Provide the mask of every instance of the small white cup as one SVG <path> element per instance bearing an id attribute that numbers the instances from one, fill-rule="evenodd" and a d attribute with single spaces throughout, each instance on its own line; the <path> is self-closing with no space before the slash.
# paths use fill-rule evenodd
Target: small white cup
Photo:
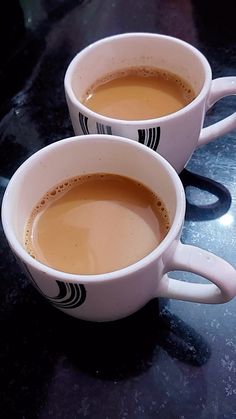
<path id="1" fill-rule="evenodd" d="M 200 248 L 181 244 L 180 238 L 185 212 L 185 196 L 182 184 L 176 172 L 166 160 L 149 148 L 137 142 L 120 137 L 111 137 L 107 135 L 90 135 L 86 136 L 68 138 L 54 143 L 40 150 L 23 163 L 10 180 L 4 195 L 2 206 L 2 223 L 6 237 L 12 250 L 23 265 L 35 286 L 53 305 L 66 313 L 81 319 L 96 321 L 108 321 L 124 317 L 136 311 L 153 298 L 158 297 L 172 298 L 203 303 L 223 303 L 236 296 L 236 271 L 231 265 L 222 259 Z M 49 267 L 34 259 L 25 251 L 23 244 L 23 232 L 25 223 L 35 205 L 44 194 L 56 184 L 67 178 L 83 174 L 100 172 L 115 173 L 133 178 L 144 184 L 160 196 L 168 210 L 171 224 L 168 234 L 156 249 L 139 261 L 123 269 L 104 274 L 92 275 L 77 275 L 61 272 Z M 195 284 L 169 278 L 166 273 L 173 270 L 186 270 L 204 276 L 214 284 Z"/>
<path id="2" fill-rule="evenodd" d="M 105 38 L 94 43 L 77 54 L 70 64 L 67 70 L 64 83 L 67 102 L 74 131 L 76 135 L 100 133 L 117 135 L 126 137 L 143 143 L 156 151 L 169 161 L 178 173 L 184 168 L 196 148 L 236 128 L 236 113 L 206 128 L 202 128 L 205 115 L 208 109 L 212 107 L 218 100 L 225 96 L 236 94 L 236 77 L 224 77 L 213 80 L 210 65 L 201 52 L 186 42 L 169 36 L 147 33 L 126 33 Z M 190 83 L 196 93 L 196 97 L 191 103 L 175 113 L 155 119 L 135 121 L 122 120 L 106 117 L 92 111 L 82 104 L 79 99 L 94 82 L 106 74 L 134 66 L 149 66 L 163 68 L 177 74 Z"/>

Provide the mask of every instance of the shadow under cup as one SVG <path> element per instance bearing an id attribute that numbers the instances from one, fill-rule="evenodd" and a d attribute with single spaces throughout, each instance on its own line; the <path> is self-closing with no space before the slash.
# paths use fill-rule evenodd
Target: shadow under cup
<path id="1" fill-rule="evenodd" d="M 98 290 L 97 286 L 102 285 L 101 298 L 108 299 L 108 294 L 111 301 L 106 301 L 111 312 L 113 311 L 112 300 L 112 293 L 117 294 L 115 288 L 120 289 L 120 281 L 127 282 L 126 286 L 134 296 L 133 308 L 124 306 L 121 313 L 116 313 L 116 318 L 124 317 L 136 311 L 153 298 L 158 280 L 158 276 L 162 276 L 162 265 L 154 263 L 156 259 L 179 237 L 184 217 L 185 206 L 184 191 L 181 183 L 173 168 L 160 156 L 148 148 L 131 140 L 112 136 L 90 135 L 69 138 L 52 144 L 39 151 L 29 158 L 16 172 L 10 181 L 4 198 L 2 211 L 3 227 L 10 246 L 17 257 L 23 264 L 32 280 L 40 292 L 53 303 L 53 305 L 70 315 L 88 320 L 111 320 L 113 315 L 100 314 L 98 300 Z M 99 275 L 76 275 L 57 271 L 44 265 L 31 257 L 23 247 L 24 226 L 36 204 L 45 193 L 55 185 L 68 178 L 75 176 L 100 172 L 127 176 L 143 183 L 159 196 L 164 203 L 168 212 L 171 227 L 167 235 L 157 248 L 152 252 L 136 263 L 118 271 Z M 78 308 L 82 315 L 78 314 L 77 309 L 68 310 L 66 304 L 59 304 L 59 299 L 51 298 L 59 293 L 63 293 L 67 285 L 76 284 L 86 286 L 87 291 L 94 283 L 96 290 L 93 301 L 92 292 L 88 293 L 92 299 L 91 305 L 96 312 L 91 315 L 86 312 L 87 299 L 85 304 Z M 154 275 L 147 272 L 149 265 L 158 265 Z M 143 288 L 139 290 L 135 289 L 136 271 L 139 271 L 136 289 L 141 283 Z M 146 274 L 151 277 L 151 288 L 148 280 L 144 283 Z M 104 307 L 101 300 L 101 307 Z"/>

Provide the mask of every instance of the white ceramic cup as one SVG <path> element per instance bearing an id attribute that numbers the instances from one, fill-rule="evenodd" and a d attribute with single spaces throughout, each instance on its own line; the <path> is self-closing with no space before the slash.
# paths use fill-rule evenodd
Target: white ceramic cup
<path id="1" fill-rule="evenodd" d="M 222 259 L 200 248 L 181 244 L 180 238 L 185 212 L 185 196 L 182 184 L 176 172 L 166 160 L 149 148 L 137 142 L 121 137 L 111 137 L 107 135 L 87 135 L 89 136 L 74 137 L 56 142 L 38 151 L 22 164 L 12 177 L 5 192 L 2 205 L 2 223 L 6 237 L 12 250 L 23 265 L 36 287 L 53 305 L 66 313 L 81 319 L 96 321 L 108 321 L 124 317 L 136 311 L 154 297 L 164 297 L 204 303 L 223 303 L 236 296 L 236 271 L 231 265 Z M 23 247 L 23 236 L 24 226 L 34 206 L 49 189 L 67 178 L 83 174 L 100 172 L 115 173 L 133 178 L 143 183 L 160 196 L 169 212 L 171 227 L 166 237 L 156 249 L 139 261 L 123 269 L 108 273 L 95 275 L 77 275 L 61 272 L 51 268 L 32 258 Z M 210 280 L 213 284 L 195 284 L 169 278 L 166 273 L 173 270 L 190 271 L 203 276 Z"/>
<path id="2" fill-rule="evenodd" d="M 143 143 L 156 151 L 169 161 L 178 173 L 184 168 L 196 148 L 236 128 L 236 113 L 206 128 L 202 128 L 205 115 L 208 109 L 212 107 L 214 103 L 225 96 L 236 94 L 236 77 L 224 77 L 213 80 L 210 66 L 207 60 L 200 51 L 184 41 L 169 36 L 147 33 L 126 33 L 105 38 L 94 43 L 77 54 L 68 67 L 64 82 L 66 98 L 74 131 L 76 135 L 97 133 L 123 136 Z M 135 121 L 120 120 L 103 116 L 90 110 L 80 102 L 80 98 L 95 81 L 106 74 L 115 72 L 118 70 L 135 66 L 147 66 L 163 68 L 177 74 L 190 83 L 197 95 L 193 102 L 176 112 L 166 116 L 154 119 Z"/>

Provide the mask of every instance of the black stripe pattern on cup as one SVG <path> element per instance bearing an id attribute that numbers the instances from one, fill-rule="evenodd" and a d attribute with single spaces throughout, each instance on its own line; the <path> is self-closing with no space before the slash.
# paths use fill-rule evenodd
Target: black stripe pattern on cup
<path id="1" fill-rule="evenodd" d="M 88 123 L 88 117 L 87 117 L 81 113 L 79 111 L 79 121 L 83 134 L 89 134 Z"/>
<path id="2" fill-rule="evenodd" d="M 156 151 L 158 147 L 160 139 L 160 127 L 151 127 L 153 128 L 143 129 L 138 129 L 138 142 L 139 142 L 147 146 L 153 150 Z"/>
<path id="3" fill-rule="evenodd" d="M 96 123 L 97 133 L 100 134 L 105 134 L 112 135 L 112 130 L 111 126 L 104 125 L 100 123 Z"/>
<path id="4" fill-rule="evenodd" d="M 34 279 L 26 264 L 24 264 L 24 268 L 30 277 L 33 283 L 37 290 L 57 308 L 66 309 L 72 309 L 76 308 L 80 306 L 85 302 L 86 298 L 86 290 L 83 284 L 69 283 L 57 280 L 55 281 L 58 287 L 58 294 L 52 297 L 45 294 L 40 288 Z"/>

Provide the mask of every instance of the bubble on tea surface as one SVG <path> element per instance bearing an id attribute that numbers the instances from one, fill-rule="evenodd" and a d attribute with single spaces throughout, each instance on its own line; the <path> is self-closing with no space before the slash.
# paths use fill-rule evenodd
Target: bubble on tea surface
<path id="1" fill-rule="evenodd" d="M 100 78 L 95 81 L 87 90 L 80 99 L 82 102 L 86 102 L 89 97 L 92 97 L 97 88 L 102 85 L 108 83 L 113 80 L 125 77 L 130 76 L 153 77 L 171 81 L 177 84 L 181 89 L 183 93 L 183 98 L 187 104 L 191 102 L 195 98 L 195 93 L 194 91 L 186 80 L 182 79 L 182 77 L 177 75 L 166 69 L 156 67 L 142 66 L 135 66 L 131 67 L 125 68 L 106 74 Z"/>
<path id="2" fill-rule="evenodd" d="M 77 186 L 78 182 L 81 184 L 87 181 L 91 178 L 95 177 L 106 180 L 105 179 L 114 174 L 106 173 L 99 173 L 95 174 L 91 174 L 80 176 L 80 175 L 72 178 L 66 179 L 66 181 L 60 183 L 49 190 L 40 200 L 35 206 L 27 223 L 25 227 L 24 240 L 24 245 L 29 254 L 34 258 L 37 259 L 33 248 L 32 239 L 33 224 L 38 214 L 39 214 L 53 202 L 54 202 L 64 193 Z M 155 214 L 158 215 L 159 222 L 162 224 L 162 231 L 165 237 L 170 227 L 170 224 L 167 210 L 165 208 L 161 199 L 151 190 L 142 183 L 136 180 L 136 184 L 139 189 L 148 189 L 151 200 L 151 206 Z"/>

